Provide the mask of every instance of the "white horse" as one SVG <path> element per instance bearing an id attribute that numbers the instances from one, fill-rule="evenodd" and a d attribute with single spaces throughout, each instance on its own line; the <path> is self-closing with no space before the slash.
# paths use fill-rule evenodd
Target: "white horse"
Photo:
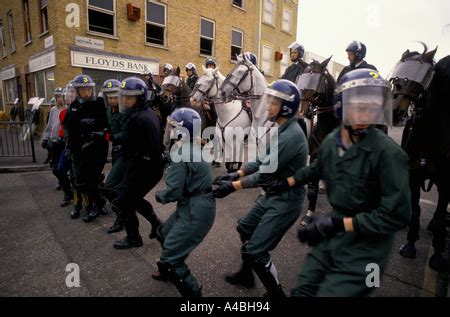
<path id="1" fill-rule="evenodd" d="M 225 103 L 221 101 L 219 88 L 226 78 L 220 73 L 219 68 L 211 69 L 207 69 L 203 66 L 204 75 L 199 78 L 191 94 L 191 103 L 198 111 L 202 111 L 202 102 L 206 101 L 215 105 L 217 116 L 217 122 L 215 128 L 215 134 L 214 145 L 215 151 L 214 155 L 215 161 L 221 161 L 221 154 L 224 155 L 225 164 L 228 172 L 236 170 L 234 165 L 237 163 L 239 168 L 243 161 L 243 157 L 242 153 L 244 140 L 240 140 L 236 135 L 240 127 L 242 132 L 237 134 L 241 135 L 248 134 L 251 124 L 251 118 L 242 102 L 236 100 Z M 213 145 L 210 142 L 209 146 Z"/>
<path id="2" fill-rule="evenodd" d="M 251 133 L 250 132 L 251 137 L 250 141 L 257 146 L 263 139 L 266 134 L 265 129 L 261 130 L 262 127 L 268 127 L 266 106 L 263 102 L 263 96 L 267 87 L 267 82 L 264 76 L 252 62 L 246 59 L 245 55 L 242 57 L 238 56 L 238 61 L 235 67 L 226 78 L 220 87 L 220 90 L 222 101 L 225 102 L 232 100 L 240 100 L 251 103 L 252 120 Z"/>

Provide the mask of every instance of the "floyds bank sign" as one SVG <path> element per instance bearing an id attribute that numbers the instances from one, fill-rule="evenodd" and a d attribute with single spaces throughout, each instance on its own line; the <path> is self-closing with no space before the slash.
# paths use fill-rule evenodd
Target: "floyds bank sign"
<path id="1" fill-rule="evenodd" d="M 122 72 L 135 73 L 139 74 L 147 70 L 151 70 L 153 74 L 159 74 L 159 64 L 155 62 L 135 60 L 113 56 L 101 55 L 83 52 L 71 51 L 71 58 L 72 66 L 87 68 L 99 69 L 117 71 Z"/>

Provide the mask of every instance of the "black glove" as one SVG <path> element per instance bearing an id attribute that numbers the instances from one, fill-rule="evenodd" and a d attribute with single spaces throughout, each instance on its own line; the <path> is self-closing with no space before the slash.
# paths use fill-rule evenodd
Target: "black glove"
<path id="1" fill-rule="evenodd" d="M 101 141 L 105 141 L 105 132 L 91 132 L 91 136 L 92 140 L 100 142 Z"/>
<path id="2" fill-rule="evenodd" d="M 277 194 L 285 191 L 290 188 L 289 184 L 286 178 L 279 178 L 274 176 L 270 174 L 264 174 L 266 173 L 260 175 L 258 183 L 258 186 L 263 188 L 267 194 Z"/>
<path id="3" fill-rule="evenodd" d="M 343 218 L 333 217 L 328 216 L 322 217 L 312 216 L 312 222 L 306 226 L 301 226 L 298 232 L 298 238 L 302 243 L 307 242 L 309 246 L 314 246 L 323 241 L 324 240 L 334 237 L 337 233 L 346 231 L 345 230 Z"/>
<path id="4" fill-rule="evenodd" d="M 231 173 L 224 175 L 216 177 L 213 183 L 214 185 L 218 185 L 220 186 L 222 182 L 227 181 L 228 181 L 232 182 L 237 180 L 241 177 L 240 176 L 238 172 L 233 172 L 235 173 Z"/>
<path id="5" fill-rule="evenodd" d="M 161 195 L 162 192 L 161 191 L 157 191 L 155 194 L 155 199 L 157 202 L 162 204 L 163 202 Z"/>
<path id="6" fill-rule="evenodd" d="M 44 149 L 48 149 L 49 147 L 48 142 L 50 141 L 46 140 L 43 140 L 41 144 L 41 147 Z"/>
<path id="7" fill-rule="evenodd" d="M 95 119 L 89 118 L 85 119 L 82 119 L 80 122 L 82 128 L 84 128 L 84 129 L 93 127 L 95 123 Z"/>
<path id="8" fill-rule="evenodd" d="M 213 197 L 216 198 L 223 198 L 227 196 L 236 191 L 231 181 L 223 181 L 219 183 L 220 187 L 214 190 L 213 193 Z"/>

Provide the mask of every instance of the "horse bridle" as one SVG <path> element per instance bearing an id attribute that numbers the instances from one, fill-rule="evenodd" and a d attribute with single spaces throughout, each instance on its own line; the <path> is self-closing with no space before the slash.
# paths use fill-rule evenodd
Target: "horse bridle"
<path id="1" fill-rule="evenodd" d="M 237 100 L 243 100 L 260 99 L 262 95 L 250 95 L 249 92 L 253 90 L 254 86 L 253 73 L 253 66 L 248 65 L 244 62 L 240 62 L 226 78 L 222 84 L 222 86 L 229 84 L 234 88 L 231 94 L 232 99 Z M 247 68 L 244 74 L 236 84 L 231 81 L 234 72 L 240 65 L 244 65 Z M 242 83 L 250 74 L 250 87 L 246 92 L 241 92 L 239 87 Z"/>
<path id="2" fill-rule="evenodd" d="M 193 92 L 192 90 L 191 96 L 193 96 L 197 90 L 199 92 L 202 94 L 202 100 L 207 100 L 209 101 L 214 99 L 215 98 L 211 97 L 208 96 L 215 84 L 217 91 L 219 91 L 218 78 L 216 75 L 213 75 L 213 79 L 211 82 L 210 86 L 204 91 L 200 89 L 200 85 L 195 85 Z"/>

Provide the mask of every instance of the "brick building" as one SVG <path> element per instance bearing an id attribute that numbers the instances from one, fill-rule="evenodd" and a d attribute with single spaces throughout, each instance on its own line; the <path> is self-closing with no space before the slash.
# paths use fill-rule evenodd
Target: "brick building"
<path id="1" fill-rule="evenodd" d="M 0 70 L 1 74 L 0 109 L 8 111 L 15 103 L 24 108 L 29 98 L 37 96 L 45 99 L 43 110 L 48 112 L 48 103 L 56 86 L 63 86 L 76 75 L 81 73 L 91 75 L 99 86 L 108 78 L 122 79 L 149 69 L 161 80 L 162 65 L 167 62 L 180 67 L 184 76 L 184 65 L 192 61 L 200 71 L 206 57 L 214 57 L 219 63 L 222 73 L 226 74 L 233 68 L 235 55 L 243 51 L 253 51 L 259 56 L 259 67 L 264 70 L 269 81 L 279 78 L 288 65 L 289 53 L 281 61 L 279 52 L 287 52 L 287 46 L 296 39 L 298 0 L 80 0 L 1 0 L 0 13 Z"/>

